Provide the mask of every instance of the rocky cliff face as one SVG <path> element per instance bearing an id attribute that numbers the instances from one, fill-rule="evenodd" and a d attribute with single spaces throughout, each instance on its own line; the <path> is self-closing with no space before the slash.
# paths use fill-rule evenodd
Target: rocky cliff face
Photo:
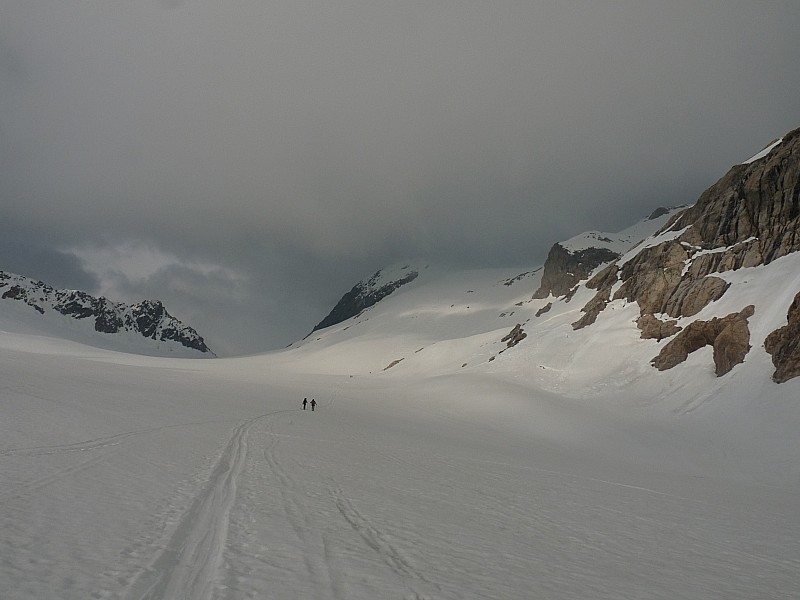
<path id="1" fill-rule="evenodd" d="M 543 299 L 550 296 L 570 298 L 581 281 L 585 281 L 600 265 L 614 261 L 666 223 L 670 215 L 677 212 L 678 208 L 659 207 L 646 218 L 624 231 L 616 233 L 608 233 L 593 231 L 585 232 L 565 241 L 553 244 L 545 263 L 540 286 L 533 295 L 533 299 Z"/>
<path id="2" fill-rule="evenodd" d="M 361 313 L 401 287 L 411 282 L 418 277 L 418 271 L 412 269 L 408 266 L 403 266 L 396 273 L 389 270 L 379 270 L 370 278 L 360 282 L 344 295 L 325 318 L 315 326 L 312 332 L 340 323 Z"/>
<path id="3" fill-rule="evenodd" d="M 769 263 L 782 256 L 800 250 L 800 128 L 787 134 L 775 148 L 763 158 L 752 163 L 735 166 L 718 182 L 702 195 L 695 206 L 689 209 L 667 227 L 672 230 L 686 229 L 678 239 L 693 250 L 692 272 L 697 276 L 702 273 L 718 272 Z"/>
<path id="4" fill-rule="evenodd" d="M 213 355 L 201 336 L 192 328 L 185 325 L 168 313 L 166 309 L 160 301 L 144 301 L 130 305 L 112 302 L 102 297 L 96 298 L 82 291 L 56 289 L 43 283 L 29 278 L 0 271 L 0 299 L 21 302 L 43 315 L 50 310 L 65 317 L 80 320 L 93 320 L 95 331 L 105 334 L 114 334 L 125 331 L 138 333 L 144 337 L 157 341 L 171 341 L 204 354 Z"/>
<path id="5" fill-rule="evenodd" d="M 552 246 L 545 263 L 540 286 L 532 297 L 536 299 L 543 299 L 551 295 L 555 297 L 564 296 L 574 289 L 579 282 L 588 278 L 592 271 L 602 264 L 613 260 L 619 257 L 619 253 L 607 248 L 590 247 L 571 252 L 558 243 Z"/>
<path id="6" fill-rule="evenodd" d="M 800 249 L 800 129 L 789 133 L 763 157 L 749 163 L 735 166 L 719 181 L 704 192 L 696 204 L 673 217 L 648 246 L 626 261 L 612 263 L 588 282 L 587 287 L 598 290 L 595 297 L 583 307 L 584 316 L 572 326 L 577 329 L 591 324 L 610 301 L 622 299 L 637 303 L 640 309 L 642 336 L 659 338 L 677 333 L 681 328 L 674 325 L 665 329 L 656 315 L 667 315 L 675 319 L 691 317 L 726 293 L 730 284 L 714 274 L 766 264 Z M 697 322 L 684 329 L 653 362 L 658 369 L 669 368 L 679 362 L 701 342 L 714 345 L 714 356 L 726 357 L 717 366 L 718 375 L 724 374 L 746 354 L 744 339 L 747 317 L 724 317 L 731 322 Z M 785 339 L 790 336 L 787 329 L 768 338 L 778 370 L 775 377 L 777 382 L 796 370 L 788 366 L 797 352 Z M 724 336 L 719 328 L 732 324 L 732 328 Z"/>
<path id="7" fill-rule="evenodd" d="M 776 369 L 773 375 L 773 380 L 782 383 L 800 375 L 800 292 L 798 292 L 789 308 L 787 316 L 787 325 L 779 328 L 771 333 L 765 340 L 765 349 L 771 356 Z"/>

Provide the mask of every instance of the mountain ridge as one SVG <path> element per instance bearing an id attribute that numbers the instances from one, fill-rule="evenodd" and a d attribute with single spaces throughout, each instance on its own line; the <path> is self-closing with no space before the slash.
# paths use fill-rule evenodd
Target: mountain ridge
<path id="1" fill-rule="evenodd" d="M 335 325 L 358 315 L 401 287 L 415 280 L 419 274 L 418 270 L 411 269 L 408 263 L 394 269 L 385 268 L 379 270 L 370 277 L 359 282 L 348 292 L 343 295 L 327 316 L 314 327 L 310 335 L 319 330 Z"/>
<path id="2" fill-rule="evenodd" d="M 168 345 L 175 345 L 206 356 L 215 356 L 197 331 L 172 316 L 160 301 L 145 300 L 130 305 L 111 301 L 104 297 L 95 297 L 83 291 L 57 289 L 42 282 L 25 276 L 0 270 L 0 301 L 12 301 L 30 308 L 42 317 L 49 313 L 57 316 L 62 324 L 68 321 L 92 323 L 91 329 L 98 335 L 133 334 L 152 341 L 151 349 L 156 349 L 159 343 L 166 343 L 169 350 L 174 350 Z"/>
<path id="3" fill-rule="evenodd" d="M 542 338 L 536 331 L 547 323 L 558 323 L 581 335 L 601 335 L 606 324 L 596 325 L 610 309 L 630 311 L 629 325 L 617 324 L 628 332 L 626 344 L 638 350 L 625 361 L 638 361 L 650 371 L 675 369 L 704 347 L 712 347 L 714 377 L 722 377 L 752 357 L 753 348 L 768 355 L 774 366 L 773 381 L 782 383 L 800 375 L 800 350 L 793 337 L 800 317 L 796 308 L 800 282 L 785 276 L 793 270 L 800 246 L 800 130 L 794 130 L 741 165 L 737 165 L 704 192 L 694 205 L 659 209 L 629 229 L 648 234 L 639 237 L 627 230 L 614 235 L 591 231 L 554 245 L 543 266 L 524 273 L 537 273 L 537 277 L 507 276 L 504 285 L 520 289 L 520 282 L 530 290 L 525 295 L 510 293 L 505 301 L 499 291 L 500 274 L 494 283 L 465 283 L 462 290 L 444 289 L 452 298 L 440 299 L 416 286 L 405 295 L 419 298 L 413 308 L 385 296 L 379 299 L 382 310 L 371 306 L 370 340 L 384 335 L 416 339 L 417 347 L 392 350 L 389 342 L 379 346 L 387 349 L 379 365 L 369 357 L 372 372 L 391 364 L 393 372 L 407 367 L 433 345 L 453 347 L 460 338 L 473 352 L 455 351 L 464 358 L 459 367 L 496 361 L 501 353 L 521 352 Z M 345 343 L 356 327 L 367 327 L 366 321 L 355 312 L 314 340 L 321 349 Z M 496 314 L 483 310 L 481 325 L 465 324 L 478 303 L 461 293 L 487 299 L 485 306 L 493 306 Z M 443 332 L 438 340 L 417 323 L 421 321 Z M 459 319 L 465 323 L 462 333 L 442 325 Z M 748 281 L 762 280 L 763 290 Z M 515 321 L 506 327 L 501 324 L 511 316 Z M 480 345 L 468 341 L 482 335 Z M 497 291 L 490 301 L 489 285 Z M 529 289 L 538 278 L 538 288 Z"/>

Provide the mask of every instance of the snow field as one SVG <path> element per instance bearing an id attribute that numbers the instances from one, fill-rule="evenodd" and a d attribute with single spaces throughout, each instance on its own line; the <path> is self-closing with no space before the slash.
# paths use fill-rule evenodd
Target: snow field
<path id="1" fill-rule="evenodd" d="M 278 356 L 188 361 L 156 359 L 89 350 L 82 356 L 51 352 L 56 342 L 33 338 L 19 351 L 0 343 L 0 369 L 3 375 L 0 525 L 0 581 L 6 598 L 156 599 L 161 598 L 531 598 L 791 598 L 800 583 L 800 524 L 796 516 L 797 482 L 763 486 L 717 456 L 703 457 L 715 441 L 703 427 L 683 429 L 668 419 L 641 416 L 537 390 L 490 373 L 473 372 L 456 377 L 340 376 L 286 372 Z M 300 410 L 303 396 L 319 400 L 317 412 Z M 741 476 L 729 478 L 720 463 Z"/>

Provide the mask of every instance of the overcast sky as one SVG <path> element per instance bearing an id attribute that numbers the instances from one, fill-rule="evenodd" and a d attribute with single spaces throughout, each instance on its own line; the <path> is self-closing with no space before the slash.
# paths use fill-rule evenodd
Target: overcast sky
<path id="1" fill-rule="evenodd" d="M 162 299 L 171 313 L 196 328 L 220 354 L 279 348 L 304 336 L 354 283 L 383 266 L 413 257 L 464 267 L 539 265 L 554 242 L 588 229 L 619 231 L 661 206 L 691 203 L 727 170 L 800 123 L 800 1 L 535 1 L 505 2 L 365 0 L 137 0 L 0 0 L 0 268 L 129 303 L 145 298 Z"/>

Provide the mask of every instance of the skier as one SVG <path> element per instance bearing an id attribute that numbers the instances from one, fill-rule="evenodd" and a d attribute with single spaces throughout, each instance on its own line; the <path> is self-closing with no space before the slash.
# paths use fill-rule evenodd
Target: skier
<path id="1" fill-rule="evenodd" d="M 303 410 L 307 410 L 306 409 L 308 402 L 307 397 L 303 400 L 302 404 L 303 406 Z"/>
<path id="2" fill-rule="evenodd" d="M 314 411 L 317 403 L 316 403 L 315 399 L 312 398 L 311 403 L 311 410 Z"/>

